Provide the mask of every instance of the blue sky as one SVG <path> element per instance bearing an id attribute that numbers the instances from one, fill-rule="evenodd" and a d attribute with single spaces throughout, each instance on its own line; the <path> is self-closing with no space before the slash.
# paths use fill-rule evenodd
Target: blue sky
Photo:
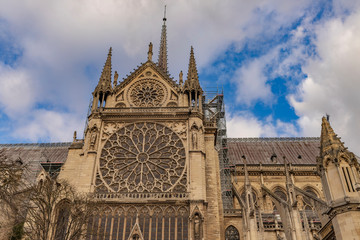
<path id="1" fill-rule="evenodd" d="M 163 7 L 167 3 L 169 71 L 176 80 L 181 69 L 186 77 L 190 46 L 194 46 L 201 83 L 205 90 L 218 87 L 223 89 L 226 103 L 228 132 L 229 137 L 284 137 L 319 136 L 322 116 L 328 113 L 335 131 L 339 134 L 352 151 L 359 154 L 360 137 L 359 104 L 360 70 L 359 66 L 360 46 L 360 3 L 356 0 L 329 0 L 309 1 L 267 0 L 241 1 L 237 0 L 185 1 L 133 1 L 129 0 L 105 2 L 92 0 L 84 2 L 67 0 L 61 1 L 10 1 L 0 0 L 0 130 L 0 143 L 72 141 L 73 131 L 83 132 L 86 114 L 91 94 L 99 78 L 109 47 L 113 46 L 113 71 L 117 70 L 121 78 L 145 61 L 148 43 L 153 42 L 156 53 L 160 39 Z"/>

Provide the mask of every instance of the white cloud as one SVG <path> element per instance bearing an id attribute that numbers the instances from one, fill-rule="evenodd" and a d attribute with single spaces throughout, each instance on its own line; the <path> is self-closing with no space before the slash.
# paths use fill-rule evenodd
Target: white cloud
<path id="1" fill-rule="evenodd" d="M 245 111 L 241 111 L 231 115 L 230 113 L 227 117 L 227 136 L 231 138 L 244 137 L 282 137 L 297 136 L 297 130 L 293 123 L 289 123 L 283 122 L 279 120 L 273 121 L 272 117 L 268 116 L 264 122 L 258 119 L 250 112 Z"/>
<path id="2" fill-rule="evenodd" d="M 332 19 L 316 28 L 316 46 L 319 57 L 310 60 L 303 70 L 309 77 L 300 85 L 297 93 L 289 97 L 291 103 L 295 110 L 297 115 L 300 116 L 299 123 L 302 129 L 302 135 L 319 136 L 320 132 L 321 117 L 326 113 L 330 114 L 330 119 L 334 129 L 343 139 L 348 147 L 357 154 L 360 154 L 358 148 L 360 144 L 360 110 L 359 106 L 360 98 L 359 92 L 360 86 L 360 70 L 359 66 L 360 46 L 360 12 L 358 11 L 345 18 L 340 18 Z"/>
<path id="3" fill-rule="evenodd" d="M 155 46 L 154 59 L 156 60 L 164 1 L 101 1 L 97 0 L 83 1 L 66 0 L 62 1 L 12 1 L 0 0 L 0 19 L 6 23 L 0 27 L 6 27 L 13 43 L 21 49 L 23 54 L 17 61 L 12 74 L 18 79 L 1 91 L 0 106 L 5 107 L 5 113 L 10 114 L 25 109 L 21 118 L 25 121 L 19 121 L 19 115 L 12 115 L 15 125 L 23 127 L 24 122 L 29 121 L 33 118 L 32 111 L 39 109 L 38 105 L 45 105 L 54 112 L 69 114 L 70 122 L 84 115 L 88 106 L 88 100 L 100 74 L 109 46 L 113 46 L 113 70 L 117 70 L 122 78 L 141 62 L 145 61 L 148 42 L 152 41 Z M 248 1 L 229 0 L 197 1 L 184 0 L 167 3 L 169 59 L 169 68 L 173 76 L 177 76 L 180 70 L 187 71 L 190 45 L 194 45 L 199 70 L 201 70 L 232 43 L 241 43 L 244 38 L 257 35 L 265 29 L 271 32 L 301 15 L 303 10 L 311 1 L 262 0 Z M 58 132 L 49 130 L 45 131 L 50 137 L 58 139 Z M 6 94 L 15 86 L 19 85 L 21 80 L 20 87 L 15 88 L 17 92 L 9 98 Z M 268 15 L 276 16 L 270 21 L 258 17 Z M 80 130 L 75 123 L 69 129 Z M 19 94 L 24 98 L 16 98 Z M 29 125 L 32 130 L 36 127 Z M 263 23 L 270 23 L 262 27 Z"/>
<path id="4" fill-rule="evenodd" d="M 0 107 L 4 109 L 3 111 L 11 117 L 16 117 L 20 114 L 27 113 L 32 107 L 35 102 L 36 88 L 36 83 L 30 79 L 29 74 L 25 69 L 15 69 L 9 66 L 0 63 Z"/>
<path id="5" fill-rule="evenodd" d="M 263 72 L 267 60 L 260 59 L 256 59 L 242 67 L 237 70 L 233 79 L 237 86 L 236 97 L 236 101 L 239 103 L 245 104 L 249 106 L 256 101 L 262 100 L 265 103 L 270 103 L 272 98 L 272 94 L 270 84 L 267 83 L 267 78 Z"/>
<path id="6" fill-rule="evenodd" d="M 97 81 L 109 47 L 113 46 L 113 70 L 117 70 L 122 78 L 141 62 L 145 61 L 148 42 L 152 41 L 155 46 L 154 57 L 156 61 L 164 1 L 101 1 L 97 0 L 85 1 L 66 0 L 62 1 L 12 1 L 0 0 L 0 19 L 7 23 L 0 26 L 9 28 L 5 32 L 10 34 L 11 41 L 22 50 L 23 54 L 12 68 L 0 64 L 0 108 L 18 128 L 16 134 L 20 140 L 24 135 L 20 132 L 27 132 L 29 139 L 63 139 L 67 135 L 70 141 L 73 130 L 82 131 L 84 121 L 79 121 L 86 113 L 91 92 Z M 196 1 L 185 0 L 168 3 L 168 21 L 169 67 L 172 75 L 177 77 L 179 70 L 187 70 L 190 45 L 194 45 L 199 70 L 205 71 L 209 63 L 232 44 L 238 47 L 248 38 L 263 36 L 272 36 L 280 29 L 287 26 L 304 14 L 304 10 L 314 1 L 261 0 L 247 1 L 228 0 Z M 355 19 L 355 15 L 342 21 L 338 19 L 315 30 L 318 37 L 317 46 L 321 59 L 314 60 L 303 70 L 312 77 L 304 82 L 296 95 L 289 98 L 300 118 L 299 123 L 303 128 L 303 135 L 318 135 L 312 131 L 314 122 L 320 121 L 320 115 L 325 112 L 331 114 L 335 126 L 337 121 L 335 115 L 340 113 L 342 120 L 339 125 L 346 124 L 360 129 L 355 119 L 359 117 L 356 109 L 358 80 L 355 75 L 359 76 L 356 67 L 358 53 L 357 44 L 359 19 Z M 249 105 L 258 100 L 272 104 L 274 96 L 262 70 L 267 63 L 278 62 L 278 48 L 266 58 L 250 61 L 237 71 L 238 100 Z M 268 136 L 285 133 L 295 136 L 293 127 L 280 121 L 271 124 L 250 118 L 237 118 L 243 122 L 244 127 L 249 126 L 249 134 L 256 136 Z M 308 26 L 303 24 L 293 34 L 294 51 L 282 63 L 274 74 L 283 75 L 289 74 L 289 66 L 304 60 L 302 45 L 296 40 L 301 40 Z M 358 1 L 347 1 L 344 5 L 335 0 L 336 11 L 343 13 L 350 6 L 353 10 L 358 7 Z M 50 110 L 39 109 L 38 105 L 46 105 Z M 54 129 L 50 125 L 47 119 L 54 119 Z M 356 132 L 345 129 L 351 136 Z M 64 119 L 68 119 L 68 125 L 63 125 Z M 233 126 L 238 125 L 233 117 Z M 331 103 L 326 102 L 331 95 Z M 323 91 L 316 91 L 316 86 Z M 57 130 L 64 126 L 62 132 Z"/>
<path id="7" fill-rule="evenodd" d="M 78 136 L 81 136 L 85 121 L 83 119 L 79 119 L 78 116 L 70 114 L 52 111 L 44 110 L 34 110 L 30 119 L 26 121 L 21 121 L 18 128 L 13 132 L 13 137 L 17 139 L 25 139 L 26 141 L 39 142 L 51 142 L 70 141 L 73 135 L 74 129 L 78 129 Z"/>

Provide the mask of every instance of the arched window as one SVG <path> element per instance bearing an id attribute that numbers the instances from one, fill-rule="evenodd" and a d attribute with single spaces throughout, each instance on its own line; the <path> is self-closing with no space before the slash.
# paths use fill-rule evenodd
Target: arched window
<path id="1" fill-rule="evenodd" d="M 255 206 L 257 206 L 257 196 L 255 192 L 253 190 L 252 192 L 252 196 L 254 203 Z M 246 202 L 245 191 L 243 191 L 241 195 L 241 199 L 245 202 Z M 250 202 L 250 199 L 249 200 Z"/>
<path id="2" fill-rule="evenodd" d="M 316 192 L 313 188 L 309 187 L 306 187 L 304 190 L 311 195 L 315 197 L 319 197 L 318 196 Z"/>
<path id="3" fill-rule="evenodd" d="M 226 228 L 225 235 L 225 240 L 239 240 L 240 238 L 238 230 L 233 226 L 231 224 L 230 226 Z"/>
<path id="4" fill-rule="evenodd" d="M 55 240 L 61 240 L 65 239 L 68 229 L 67 230 L 70 213 L 69 210 L 69 204 L 68 202 L 64 202 L 60 204 L 58 209 L 57 222 L 55 236 Z"/>
<path id="5" fill-rule="evenodd" d="M 274 194 L 276 195 L 280 198 L 285 201 L 287 201 L 287 195 L 283 189 L 279 187 L 278 187 L 274 189 Z"/>

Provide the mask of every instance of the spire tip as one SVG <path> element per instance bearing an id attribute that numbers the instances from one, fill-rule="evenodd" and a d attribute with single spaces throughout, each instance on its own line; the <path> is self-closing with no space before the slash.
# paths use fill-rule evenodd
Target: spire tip
<path id="1" fill-rule="evenodd" d="M 164 7 L 164 15 L 163 20 L 165 25 L 166 19 L 167 21 L 166 14 L 166 4 Z"/>

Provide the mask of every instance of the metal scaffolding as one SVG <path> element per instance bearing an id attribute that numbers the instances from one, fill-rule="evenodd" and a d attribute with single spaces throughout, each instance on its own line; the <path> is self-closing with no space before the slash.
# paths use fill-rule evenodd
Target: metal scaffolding
<path id="1" fill-rule="evenodd" d="M 205 99 L 203 109 L 204 109 L 205 117 L 207 121 L 216 121 L 217 127 L 216 144 L 216 148 L 218 152 L 220 169 L 221 187 L 223 206 L 224 210 L 233 208 L 233 195 L 231 187 L 231 174 L 229 164 L 227 140 L 226 126 L 225 109 L 223 90 L 218 88 L 214 88 L 212 89 L 208 89 L 205 92 Z"/>

